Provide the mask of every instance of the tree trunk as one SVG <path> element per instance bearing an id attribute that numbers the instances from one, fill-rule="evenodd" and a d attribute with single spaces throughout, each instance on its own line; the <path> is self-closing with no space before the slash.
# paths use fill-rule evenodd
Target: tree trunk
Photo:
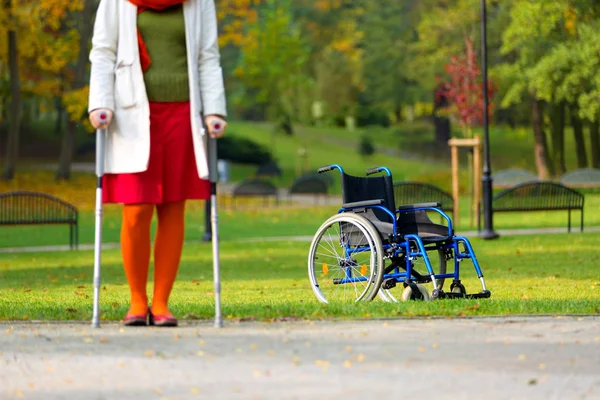
<path id="1" fill-rule="evenodd" d="M 565 155 L 564 145 L 565 141 L 565 137 L 564 133 L 565 129 L 565 104 L 561 102 L 552 106 L 551 121 L 552 154 L 552 160 L 556 169 L 557 175 L 561 176 L 566 172 Z"/>
<path id="2" fill-rule="evenodd" d="M 8 53 L 10 80 L 11 99 L 10 118 L 4 170 L 2 176 L 3 180 L 13 180 L 18 155 L 21 114 L 21 101 L 19 67 L 18 60 L 18 53 L 16 32 L 11 28 L 8 32 Z M 12 7 L 12 0 L 4 0 L 4 7 L 11 21 L 13 20 Z"/>
<path id="3" fill-rule="evenodd" d="M 543 126 L 543 102 L 534 98 L 532 101 L 532 118 L 535 142 L 534 147 L 535 161 L 538 175 L 540 179 L 546 180 L 550 178 L 552 174 L 552 169 L 548 157 L 548 149 L 545 132 Z"/>
<path id="4" fill-rule="evenodd" d="M 600 168 L 600 121 L 594 121 L 590 126 L 590 136 L 591 158 L 591 168 Z"/>
<path id="5" fill-rule="evenodd" d="M 575 144 L 576 146 L 577 164 L 578 168 L 586 168 L 588 164 L 583 128 L 583 123 L 578 115 L 578 108 L 573 104 L 570 109 L 571 124 L 573 128 Z"/>
<path id="6" fill-rule="evenodd" d="M 434 116 L 433 119 L 435 130 L 435 142 L 438 147 L 443 148 L 448 146 L 448 141 L 451 137 L 451 126 L 450 119 L 446 117 L 442 117 Z"/>
<path id="7" fill-rule="evenodd" d="M 444 110 L 449 106 L 449 102 L 445 94 L 445 90 L 441 84 L 434 90 L 433 103 L 433 114 L 432 114 L 435 131 L 435 143 L 438 148 L 447 148 L 448 144 L 448 141 L 451 137 L 451 123 L 449 118 L 439 115 L 439 112 Z"/>
<path id="8" fill-rule="evenodd" d="M 54 131 L 56 136 L 59 136 L 62 130 L 63 124 L 64 111 L 64 107 L 62 104 L 61 98 L 56 96 L 55 103 L 56 118 Z"/>
<path id="9" fill-rule="evenodd" d="M 72 89 L 79 89 L 85 86 L 86 82 L 84 82 L 88 58 L 88 43 L 91 37 L 93 30 L 93 26 L 90 22 L 92 19 L 94 8 L 94 0 L 85 0 L 83 9 L 80 15 L 79 22 L 80 39 L 79 42 L 79 52 L 74 75 L 74 82 Z M 70 179 L 71 169 L 74 153 L 77 128 L 77 122 L 73 121 L 69 118 L 63 137 L 58 167 L 56 175 L 56 180 L 66 180 Z"/>
<path id="10" fill-rule="evenodd" d="M 398 103 L 397 103 L 394 110 L 395 118 L 397 124 L 402 122 L 402 104 Z"/>

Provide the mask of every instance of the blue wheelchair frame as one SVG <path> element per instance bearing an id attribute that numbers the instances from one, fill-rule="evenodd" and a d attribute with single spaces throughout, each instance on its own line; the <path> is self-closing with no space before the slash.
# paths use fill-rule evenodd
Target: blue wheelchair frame
<path id="1" fill-rule="evenodd" d="M 357 209 L 377 209 L 382 211 L 390 217 L 393 225 L 393 237 L 387 243 L 383 243 L 383 251 L 389 253 L 393 249 L 392 258 L 404 255 L 406 265 L 405 272 L 400 272 L 400 266 L 396 266 L 392 273 L 384 274 L 382 279 L 384 283 L 388 280 L 393 280 L 397 283 L 402 283 L 406 286 L 411 286 L 413 293 L 419 293 L 415 283 L 422 283 L 433 282 L 434 288 L 431 297 L 436 298 L 451 297 L 488 298 L 492 295 L 486 287 L 482 272 L 470 242 L 466 237 L 454 235 L 453 226 L 450 217 L 439 208 L 439 203 L 427 203 L 397 208 L 393 214 L 388 208 L 381 205 L 381 201 L 373 200 L 346 204 L 338 210 L 338 214 L 346 212 L 352 212 Z M 401 211 L 415 211 L 431 211 L 439 214 L 447 221 L 448 235 L 451 242 L 433 246 L 430 250 L 443 249 L 445 254 L 445 250 L 453 249 L 454 273 L 435 274 L 428 256 L 426 247 L 422 239 L 417 234 L 408 234 L 398 235 L 397 230 L 397 216 Z M 469 294 L 464 293 L 464 287 L 460 282 L 460 262 L 464 259 L 471 260 L 482 286 L 482 292 Z M 420 276 L 416 281 L 412 279 L 414 273 L 412 259 L 419 256 L 423 258 L 429 277 Z M 344 278 L 334 280 L 334 284 L 341 284 L 367 281 L 368 277 L 352 277 L 352 266 L 348 266 Z M 450 292 L 446 293 L 437 287 L 436 279 L 454 278 Z M 351 247 L 346 243 L 345 250 L 346 260 L 351 259 L 352 254 L 368 251 L 368 247 Z M 319 174 L 335 169 L 339 170 L 340 174 L 345 174 L 341 165 L 333 164 L 318 169 Z M 385 167 L 378 167 L 367 170 L 367 175 L 384 172 L 391 177 L 391 171 Z M 451 290 L 456 286 L 462 287 L 463 293 L 455 293 Z M 460 242 L 464 245 L 465 252 L 460 251 Z"/>

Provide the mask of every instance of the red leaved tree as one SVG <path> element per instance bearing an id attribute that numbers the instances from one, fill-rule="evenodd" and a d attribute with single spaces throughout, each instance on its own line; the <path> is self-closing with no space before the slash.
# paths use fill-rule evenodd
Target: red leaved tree
<path id="1" fill-rule="evenodd" d="M 468 36 L 465 40 L 465 53 L 459 56 L 452 56 L 450 61 L 446 66 L 446 70 L 450 77 L 450 81 L 444 84 L 439 94 L 443 96 L 450 102 L 450 112 L 457 118 L 459 122 L 465 129 L 468 137 L 472 136 L 471 132 L 472 126 L 479 126 L 483 124 L 484 109 L 483 84 L 480 70 L 477 59 L 477 54 L 473 47 L 473 42 Z M 490 118 L 493 113 L 493 103 L 491 100 L 497 89 L 494 83 L 488 79 L 488 93 L 489 105 L 488 111 Z"/>

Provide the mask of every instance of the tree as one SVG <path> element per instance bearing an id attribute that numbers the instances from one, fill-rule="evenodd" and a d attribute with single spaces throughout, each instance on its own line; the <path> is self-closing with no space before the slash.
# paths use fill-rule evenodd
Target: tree
<path id="1" fill-rule="evenodd" d="M 18 158 L 19 138 L 22 108 L 21 101 L 21 87 L 16 30 L 13 5 L 12 0 L 4 0 L 3 7 L 5 11 L 8 41 L 8 57 L 10 81 L 11 106 L 10 109 L 10 121 L 6 153 L 6 159 L 4 169 L 2 176 L 4 180 L 12 180 L 14 176 L 17 158 Z"/>
<path id="2" fill-rule="evenodd" d="M 87 102 L 81 101 L 82 97 L 87 99 L 88 90 L 88 86 L 85 80 L 88 62 L 88 44 L 91 38 L 93 26 L 90 22 L 92 19 L 95 4 L 93 0 L 83 0 L 83 8 L 77 17 L 79 35 L 77 60 L 73 72 L 73 80 L 69 90 L 66 91 L 62 101 L 66 103 L 69 117 L 66 129 L 63 135 L 60 158 L 56 175 L 57 180 L 68 180 L 70 176 L 71 165 L 73 160 L 77 127 L 78 123 L 85 114 L 85 109 Z"/>
<path id="3" fill-rule="evenodd" d="M 541 2 L 534 2 L 527 0 L 512 0 L 510 14 L 510 22 L 503 34 L 502 54 L 510 61 L 505 63 L 497 71 L 502 77 L 506 86 L 502 106 L 507 107 L 513 104 L 521 102 L 527 97 L 531 98 L 533 127 L 535 143 L 535 158 L 538 175 L 543 179 L 547 179 L 555 173 L 548 153 L 547 141 L 544 129 L 544 108 L 543 101 L 552 104 L 560 104 L 556 99 L 552 80 L 539 81 L 543 85 L 536 85 L 536 67 L 548 52 L 548 50 L 554 48 L 564 37 L 564 18 L 569 9 L 569 3 L 562 0 L 552 0 Z M 554 153 L 560 166 L 563 152 L 564 118 L 557 117 L 553 122 L 553 143 Z"/>
<path id="4" fill-rule="evenodd" d="M 416 25 L 414 17 L 415 1 L 381 0 L 377 2 L 371 1 L 364 1 L 364 10 L 361 14 L 359 27 L 364 33 L 361 41 L 361 45 L 364 63 L 363 74 L 366 97 L 377 106 L 394 114 L 397 121 L 402 120 L 402 109 L 404 105 L 412 104 L 425 97 L 425 93 L 421 92 L 412 69 L 407 67 L 415 56 L 411 44 L 416 38 Z"/>
<path id="5" fill-rule="evenodd" d="M 306 72 L 308 49 L 301 35 L 299 27 L 293 22 L 289 2 L 269 0 L 261 12 L 261 17 L 258 23 L 250 27 L 248 34 L 253 40 L 244 40 L 241 45 L 242 55 L 241 66 L 235 70 L 235 75 L 245 83 L 247 90 L 253 90 L 256 94 L 256 101 L 267 106 L 272 117 L 284 125 L 299 115 L 299 105 L 300 94 L 310 82 Z"/>
<path id="6" fill-rule="evenodd" d="M 444 95 L 449 101 L 453 112 L 461 124 L 465 129 L 466 136 L 472 137 L 472 127 L 483 124 L 484 114 L 484 107 L 483 84 L 481 77 L 481 71 L 478 65 L 477 53 L 474 48 L 473 43 L 467 36 L 465 39 L 465 50 L 462 56 L 453 55 L 450 61 L 446 66 L 447 73 L 450 77 L 450 81 L 444 85 Z M 490 100 L 496 91 L 495 83 L 488 79 L 488 91 L 487 95 Z M 493 113 L 493 101 L 488 102 L 488 111 L 490 117 Z"/>

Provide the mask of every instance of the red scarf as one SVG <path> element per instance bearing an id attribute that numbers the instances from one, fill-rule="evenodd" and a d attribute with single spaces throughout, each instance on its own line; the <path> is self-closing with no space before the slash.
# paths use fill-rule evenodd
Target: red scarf
<path id="1" fill-rule="evenodd" d="M 148 9 L 156 10 L 161 11 L 169 7 L 184 3 L 187 0 L 127 0 L 138 7 L 138 14 L 139 14 Z M 138 37 L 138 42 L 141 65 L 144 72 L 150 67 L 151 62 L 147 48 L 140 33 L 138 29 L 137 35 Z"/>

